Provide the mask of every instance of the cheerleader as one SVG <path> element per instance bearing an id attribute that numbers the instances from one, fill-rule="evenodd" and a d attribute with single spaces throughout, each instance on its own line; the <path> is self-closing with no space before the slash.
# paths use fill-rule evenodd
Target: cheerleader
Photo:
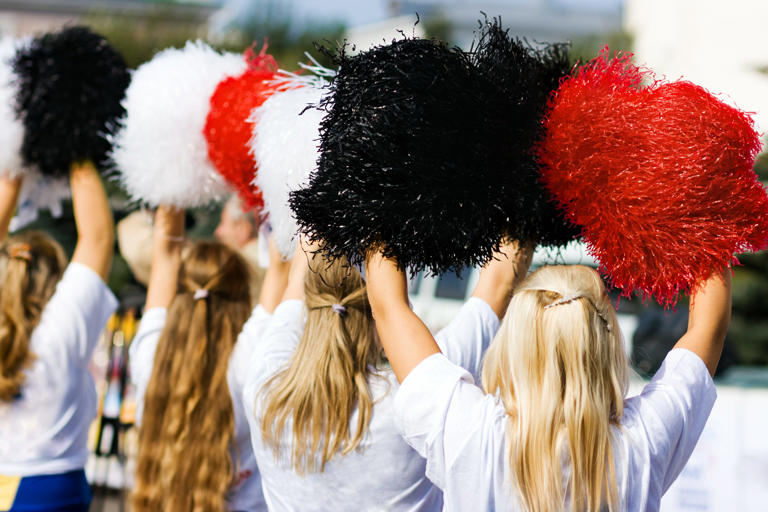
<path id="1" fill-rule="evenodd" d="M 106 322 L 119 304 L 104 282 L 110 268 L 114 242 L 114 228 L 110 207 L 99 175 L 90 164 L 72 165 L 70 177 L 77 241 L 72 259 L 68 265 L 61 246 L 44 233 L 31 231 L 9 237 L 0 250 L 2 270 L 2 288 L 0 292 L 0 511 L 87 511 L 92 496 L 83 470 L 88 454 L 88 430 L 97 413 L 97 395 L 88 365 Z M 18 195 L 20 180 L 0 178 L 0 232 L 5 235 Z"/>
<path id="2" fill-rule="evenodd" d="M 730 317 L 730 272 L 717 274 L 700 283 L 692 297 L 688 330 L 669 353 L 660 369 L 639 396 L 626 399 L 628 366 L 615 313 L 598 273 L 584 266 L 553 266 L 541 268 L 526 279 L 516 291 L 502 325 L 485 358 L 481 388 L 476 386 L 471 375 L 441 354 L 440 346 L 408 306 L 405 276 L 393 262 L 376 253 L 367 260 L 368 293 L 382 344 L 401 385 L 393 402 L 397 425 L 406 442 L 426 458 L 427 476 L 444 491 L 446 510 L 525 510 L 529 511 L 582 510 L 659 511 L 660 499 L 684 467 L 707 420 L 716 396 L 712 376 L 717 366 Z"/>
<path id="3" fill-rule="evenodd" d="M 255 455 L 261 472 L 265 498 L 270 511 L 442 510 L 442 494 L 426 477 L 425 460 L 402 440 L 394 426 L 393 405 L 398 385 L 376 337 L 364 281 L 360 273 L 344 261 L 329 262 L 316 247 L 306 253 L 299 247 L 293 259 L 285 293 L 262 336 L 254 340 L 244 397 Z M 533 248 L 508 245 L 482 272 L 472 298 L 465 304 L 450 325 L 436 335 L 439 345 L 450 360 L 476 375 L 480 370 L 483 353 L 495 334 L 515 283 L 526 274 Z"/>
<path id="4" fill-rule="evenodd" d="M 251 448 L 249 430 L 240 401 L 232 398 L 239 395 L 241 386 L 236 377 L 235 366 L 246 358 L 243 354 L 245 346 L 236 340 L 251 312 L 248 264 L 232 249 L 219 242 L 198 242 L 191 245 L 182 258 L 184 242 L 184 210 L 160 206 L 155 215 L 152 262 L 145 312 L 130 351 L 131 378 L 137 387 L 139 435 L 139 449 L 132 502 L 134 511 L 187 512 L 191 510 L 219 511 L 230 510 L 252 511 L 265 510 L 260 479 Z M 256 314 L 262 316 L 267 314 L 259 309 Z"/>

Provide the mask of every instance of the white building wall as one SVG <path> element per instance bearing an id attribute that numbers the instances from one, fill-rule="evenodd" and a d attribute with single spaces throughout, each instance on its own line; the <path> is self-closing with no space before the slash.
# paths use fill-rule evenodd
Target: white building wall
<path id="1" fill-rule="evenodd" d="M 645 63 L 656 72 L 671 80 L 682 77 L 705 87 L 727 102 L 747 111 L 754 112 L 758 130 L 762 133 L 768 132 L 768 74 L 762 73 L 757 68 L 768 66 L 768 41 L 766 37 L 766 21 L 768 17 L 768 0 L 626 0 L 624 12 L 624 26 L 634 37 L 634 48 L 638 63 Z"/>

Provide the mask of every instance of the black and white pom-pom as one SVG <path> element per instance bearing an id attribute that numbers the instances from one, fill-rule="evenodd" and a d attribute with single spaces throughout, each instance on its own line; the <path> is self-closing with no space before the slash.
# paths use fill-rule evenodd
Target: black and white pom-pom
<path id="1" fill-rule="evenodd" d="M 90 160 L 98 167 L 105 168 L 110 147 L 109 137 L 116 129 L 118 120 L 124 112 L 121 102 L 130 78 L 124 59 L 103 37 L 84 27 L 70 27 L 55 33 L 49 33 L 35 39 L 17 53 L 13 66 L 18 79 L 16 108 L 24 124 L 22 154 L 25 164 L 36 166 L 45 176 L 67 175 L 72 162 Z"/>
<path id="2" fill-rule="evenodd" d="M 491 155 L 496 142 L 488 139 L 486 104 L 492 85 L 477 72 L 465 53 L 432 40 L 403 39 L 351 56 L 342 50 L 334 56 L 338 71 L 323 102 L 328 112 L 321 125 L 320 163 L 305 189 L 291 193 L 291 205 L 302 231 L 322 241 L 331 257 L 345 256 L 354 264 L 360 264 L 369 248 L 378 248 L 412 271 L 427 269 L 438 273 L 487 262 L 509 227 L 507 200 L 503 195 L 510 170 L 492 164 L 499 160 Z"/>
<path id="3" fill-rule="evenodd" d="M 543 118 L 548 99 L 559 83 L 571 70 L 567 45 L 557 44 L 534 47 L 512 36 L 502 27 L 499 19 L 486 20 L 481 25 L 479 36 L 470 53 L 473 64 L 482 77 L 492 85 L 489 95 L 482 98 L 486 114 L 483 126 L 479 127 L 488 139 L 490 164 L 505 170 L 508 174 L 503 193 L 507 201 L 503 207 L 509 216 L 507 234 L 511 239 L 535 241 L 544 246 L 563 246 L 578 236 L 579 230 L 568 222 L 540 181 L 539 163 L 533 147 L 543 138 Z"/>

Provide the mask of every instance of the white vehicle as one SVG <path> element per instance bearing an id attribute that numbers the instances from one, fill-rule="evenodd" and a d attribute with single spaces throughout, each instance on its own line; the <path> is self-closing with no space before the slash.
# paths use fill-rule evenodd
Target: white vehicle
<path id="1" fill-rule="evenodd" d="M 478 268 L 464 269 L 458 277 L 454 272 L 440 276 L 426 275 L 423 271 L 412 278 L 409 284 L 409 295 L 415 311 L 431 331 L 435 332 L 447 325 L 456 314 L 461 306 L 470 296 L 477 282 L 479 273 Z M 535 251 L 532 264 L 532 269 L 548 264 L 582 264 L 597 268 L 597 262 L 587 253 L 584 244 L 573 242 L 561 250 L 548 250 L 540 247 Z M 631 339 L 637 325 L 637 317 L 633 314 L 617 312 L 620 327 L 624 336 L 626 348 L 629 353 Z"/>

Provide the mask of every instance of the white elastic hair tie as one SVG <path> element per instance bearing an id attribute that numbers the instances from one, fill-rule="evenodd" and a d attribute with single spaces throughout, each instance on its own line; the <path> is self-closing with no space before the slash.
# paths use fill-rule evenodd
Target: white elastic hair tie
<path id="1" fill-rule="evenodd" d="M 209 294 L 208 290 L 200 288 L 195 291 L 193 296 L 194 300 L 206 299 L 207 298 Z"/>
<path id="2" fill-rule="evenodd" d="M 331 309 L 336 313 L 340 315 L 344 315 L 346 313 L 346 309 L 343 305 L 336 303 L 331 306 Z"/>

